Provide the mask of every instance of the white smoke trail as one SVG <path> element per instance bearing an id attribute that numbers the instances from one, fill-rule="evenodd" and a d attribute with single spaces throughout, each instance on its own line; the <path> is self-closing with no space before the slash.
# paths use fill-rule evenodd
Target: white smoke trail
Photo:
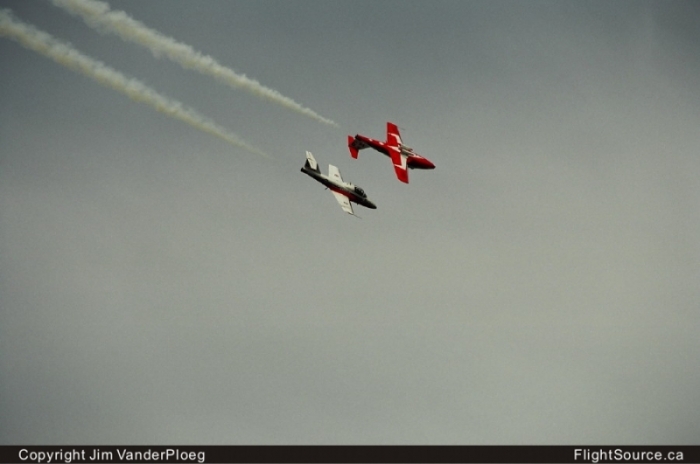
<path id="1" fill-rule="evenodd" d="M 98 61 L 84 55 L 68 44 L 60 42 L 52 36 L 14 18 L 8 10 L 0 10 L 0 35 L 13 39 L 24 46 L 49 58 L 68 68 L 81 73 L 106 86 L 125 94 L 134 100 L 148 104 L 158 111 L 188 124 L 207 133 L 214 135 L 232 144 L 257 154 L 268 157 L 265 153 L 241 140 L 234 134 L 227 131 L 190 108 L 185 107 L 179 102 L 162 95 L 138 81 L 128 77 Z"/>
<path id="2" fill-rule="evenodd" d="M 122 11 L 110 11 L 110 5 L 104 2 L 93 0 L 51 0 L 53 4 L 67 11 L 72 14 L 81 16 L 89 26 L 101 32 L 109 32 L 117 35 L 124 40 L 136 43 L 148 48 L 157 57 L 164 55 L 186 68 L 195 70 L 203 74 L 211 76 L 233 87 L 241 88 L 263 99 L 276 103 L 326 124 L 338 127 L 336 123 L 299 104 L 275 90 L 265 87 L 255 80 L 240 74 L 218 63 L 213 57 L 202 54 L 191 47 L 162 34 L 133 19 L 126 13 Z"/>

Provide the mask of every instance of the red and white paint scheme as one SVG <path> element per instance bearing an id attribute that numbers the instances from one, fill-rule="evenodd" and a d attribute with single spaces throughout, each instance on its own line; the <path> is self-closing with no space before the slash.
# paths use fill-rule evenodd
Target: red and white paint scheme
<path id="1" fill-rule="evenodd" d="M 343 210 L 352 215 L 355 215 L 350 202 L 354 202 L 358 204 L 372 209 L 376 209 L 376 205 L 368 199 L 363 189 L 348 182 L 344 182 L 337 167 L 329 164 L 329 175 L 327 176 L 322 174 L 314 157 L 309 151 L 306 151 L 306 162 L 301 171 L 326 186 L 333 194 Z"/>
<path id="2" fill-rule="evenodd" d="M 348 136 L 348 146 L 352 157 L 357 159 L 359 150 L 370 147 L 390 157 L 392 161 L 398 179 L 404 183 L 408 183 L 408 173 L 407 169 L 434 169 L 435 165 L 428 159 L 414 152 L 413 149 L 403 144 L 401 138 L 398 128 L 395 124 L 387 121 L 387 140 L 384 142 L 361 135 Z"/>

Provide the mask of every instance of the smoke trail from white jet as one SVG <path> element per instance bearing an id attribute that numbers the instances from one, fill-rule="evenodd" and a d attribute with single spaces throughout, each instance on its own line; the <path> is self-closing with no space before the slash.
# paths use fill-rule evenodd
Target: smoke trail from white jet
<path id="1" fill-rule="evenodd" d="M 52 36 L 14 18 L 8 10 L 0 10 L 0 36 L 11 38 L 27 48 L 35 51 L 70 69 L 83 74 L 106 86 L 122 93 L 134 100 L 148 104 L 156 110 L 176 119 L 183 121 L 191 126 L 220 138 L 247 151 L 267 157 L 265 153 L 241 140 L 236 136 L 190 108 L 185 107 L 181 103 L 160 94 L 139 81 L 128 77 L 100 62 L 84 55 L 68 44 L 60 42 Z"/>
<path id="2" fill-rule="evenodd" d="M 203 74 L 211 76 L 228 85 L 237 88 L 241 88 L 261 98 L 278 104 L 326 124 L 338 127 L 335 122 L 323 117 L 274 90 L 261 85 L 258 81 L 237 73 L 231 69 L 219 64 L 213 57 L 205 55 L 195 50 L 190 46 L 177 41 L 150 28 L 121 11 L 110 11 L 110 5 L 104 2 L 93 0 L 51 0 L 53 4 L 72 14 L 80 16 L 91 27 L 101 32 L 109 32 L 117 35 L 124 40 L 139 44 L 151 50 L 154 56 L 159 57 L 164 55 L 186 68 L 195 70 Z"/>

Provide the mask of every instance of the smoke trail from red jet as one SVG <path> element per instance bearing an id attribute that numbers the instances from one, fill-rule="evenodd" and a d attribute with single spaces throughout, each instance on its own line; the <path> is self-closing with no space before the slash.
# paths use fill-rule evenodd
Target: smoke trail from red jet
<path id="1" fill-rule="evenodd" d="M 162 95 L 135 79 L 130 78 L 100 62 L 83 54 L 68 44 L 59 41 L 50 35 L 14 18 L 8 10 L 0 10 L 0 35 L 16 41 L 25 47 L 53 60 L 58 63 L 72 70 L 83 74 L 102 84 L 126 95 L 132 99 L 149 105 L 161 113 L 184 122 L 195 128 L 220 138 L 247 151 L 267 157 L 263 151 L 248 144 L 235 135 L 188 107 L 177 101 Z"/>
<path id="2" fill-rule="evenodd" d="M 263 86 L 259 82 L 220 64 L 213 57 L 200 53 L 189 46 L 150 28 L 121 11 L 111 11 L 108 3 L 95 0 L 51 0 L 53 4 L 72 14 L 80 16 L 91 27 L 100 32 L 111 32 L 126 41 L 135 43 L 150 49 L 154 56 L 159 57 L 164 56 L 188 69 L 192 69 L 215 78 L 231 87 L 243 89 L 258 97 L 280 105 L 325 124 L 339 127 L 335 122 L 322 116 L 274 90 Z"/>

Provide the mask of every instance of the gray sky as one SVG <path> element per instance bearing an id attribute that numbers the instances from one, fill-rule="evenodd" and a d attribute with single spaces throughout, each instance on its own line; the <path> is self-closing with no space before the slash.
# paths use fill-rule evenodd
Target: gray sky
<path id="1" fill-rule="evenodd" d="M 339 123 L 339 130 L 221 84 L 110 35 L 102 35 L 47 1 L 0 1 L 0 6 L 104 63 L 193 108 L 270 155 L 266 160 L 155 111 L 2 37 L 0 43 L 0 443 L 169 444 L 698 444 L 700 406 L 700 157 L 700 7 L 694 2 L 592 1 L 377 2 L 373 1 L 111 1 L 110 5 Z M 409 186 L 397 181 L 388 158 L 366 149 L 353 161 L 346 147 L 347 133 L 384 139 L 387 120 L 400 125 L 404 141 L 437 164 L 435 171 L 412 171 Z M 346 215 L 323 187 L 300 173 L 305 149 L 313 152 L 326 173 L 328 162 L 339 166 L 344 178 L 363 187 L 379 209 L 355 208 L 362 221 Z"/>

